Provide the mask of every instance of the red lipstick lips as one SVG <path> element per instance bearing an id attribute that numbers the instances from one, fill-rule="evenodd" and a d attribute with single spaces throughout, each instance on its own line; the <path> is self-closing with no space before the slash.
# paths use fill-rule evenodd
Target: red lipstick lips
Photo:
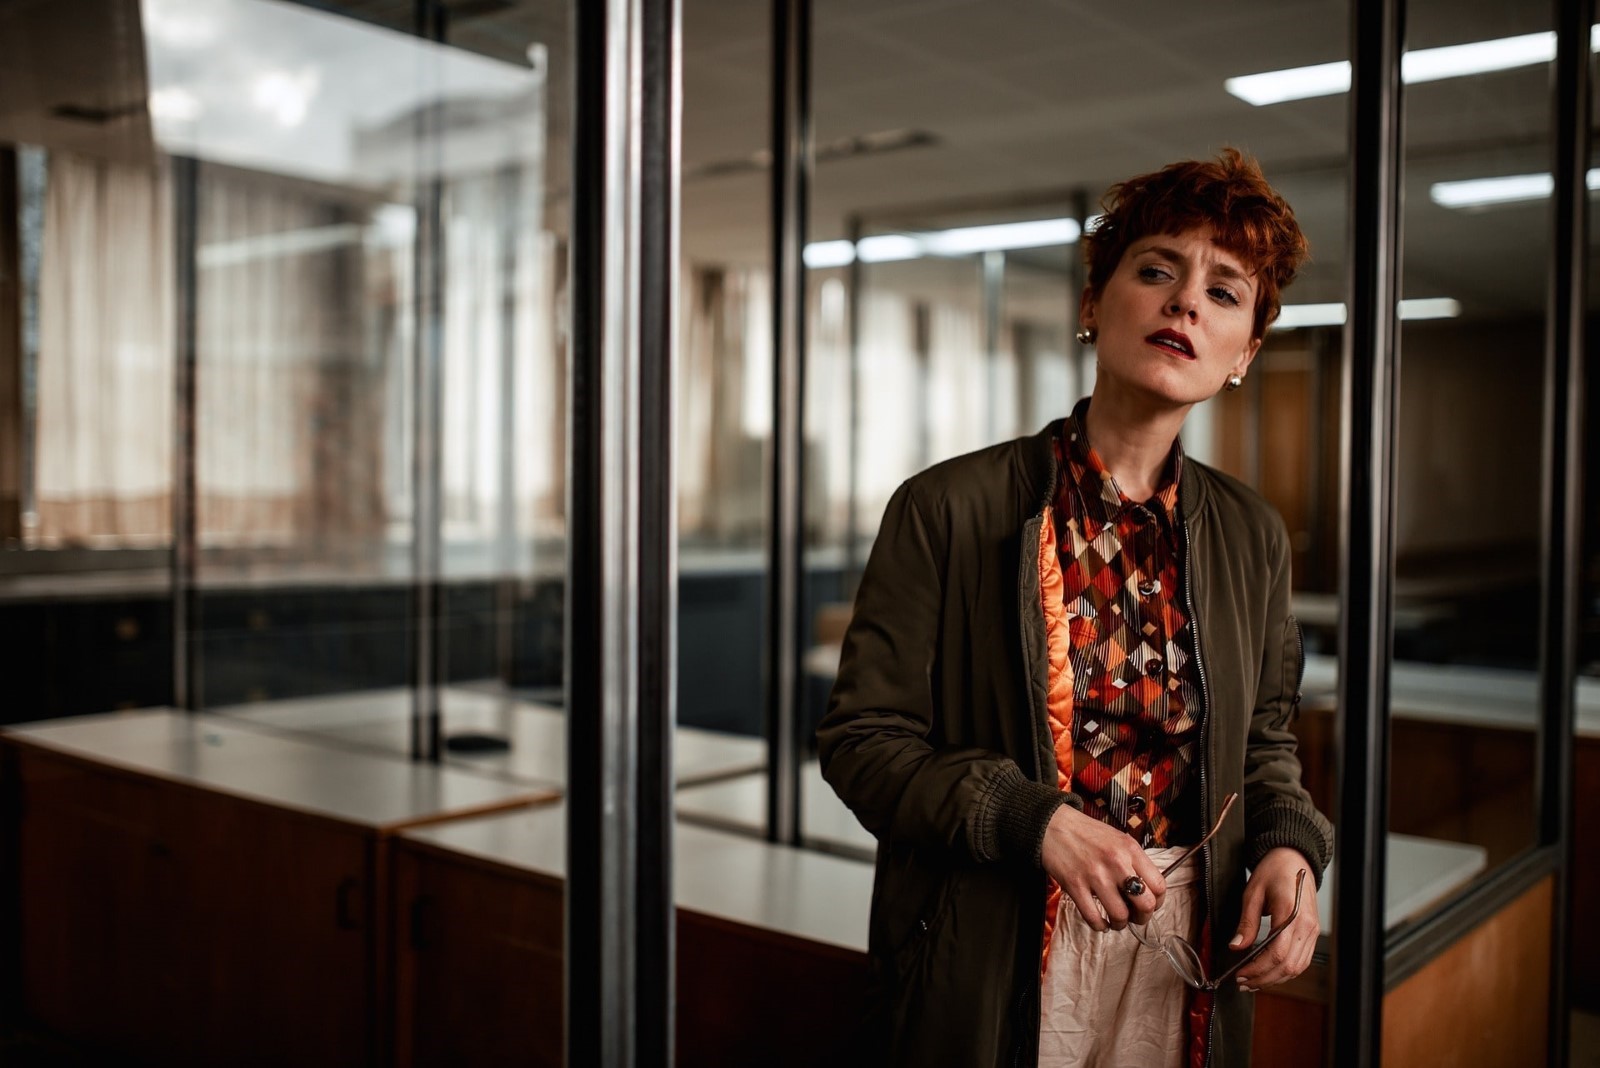
<path id="1" fill-rule="evenodd" d="M 1169 349 L 1178 355 L 1192 360 L 1196 358 L 1192 344 L 1186 334 L 1170 329 L 1162 329 L 1150 335 L 1145 339 L 1148 343 Z"/>

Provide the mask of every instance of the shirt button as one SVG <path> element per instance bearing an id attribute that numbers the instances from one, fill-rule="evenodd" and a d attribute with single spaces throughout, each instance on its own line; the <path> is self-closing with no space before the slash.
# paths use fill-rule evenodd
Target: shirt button
<path id="1" fill-rule="evenodd" d="M 1153 657 L 1146 662 L 1144 669 L 1147 675 L 1152 676 L 1159 675 L 1164 669 L 1164 662 L 1159 658 Z"/>
<path id="2" fill-rule="evenodd" d="M 1139 583 L 1138 590 L 1141 596 L 1148 597 L 1153 596 L 1159 592 L 1161 588 L 1161 584 L 1159 580 L 1151 579 Z"/>
<path id="3" fill-rule="evenodd" d="M 1128 811 L 1133 814 L 1138 814 L 1143 812 L 1146 807 L 1146 801 L 1144 797 L 1139 795 L 1135 795 L 1129 798 L 1127 805 Z"/>

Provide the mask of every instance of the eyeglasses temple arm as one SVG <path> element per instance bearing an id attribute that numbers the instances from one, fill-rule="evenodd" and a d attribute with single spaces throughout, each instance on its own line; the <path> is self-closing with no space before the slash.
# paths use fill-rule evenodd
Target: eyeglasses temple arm
<path id="1" fill-rule="evenodd" d="M 1275 921 L 1273 930 L 1266 939 L 1257 945 L 1217 977 L 1209 982 L 1207 989 L 1214 991 L 1220 989 L 1224 983 L 1243 967 L 1255 959 L 1266 949 L 1294 922 L 1300 908 L 1303 884 L 1307 871 L 1303 868 L 1297 873 L 1295 903 L 1289 915 L 1280 923 Z"/>
<path id="2" fill-rule="evenodd" d="M 1220 829 L 1226 817 L 1238 798 L 1238 793 L 1230 793 L 1225 799 L 1221 810 L 1215 823 L 1211 829 L 1201 841 L 1188 849 L 1174 861 L 1162 870 L 1161 874 L 1164 879 L 1206 845 Z"/>

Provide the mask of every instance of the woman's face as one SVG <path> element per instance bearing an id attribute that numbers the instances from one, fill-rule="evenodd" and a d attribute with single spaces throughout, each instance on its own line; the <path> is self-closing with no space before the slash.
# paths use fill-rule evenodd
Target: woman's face
<path id="1" fill-rule="evenodd" d="M 1100 294 L 1084 291 L 1079 322 L 1096 330 L 1099 376 L 1115 385 L 1176 406 L 1189 406 L 1218 393 L 1231 373 L 1244 374 L 1261 343 L 1252 335 L 1258 281 L 1237 257 L 1213 243 L 1209 227 L 1172 235 L 1150 235 L 1131 242 Z"/>

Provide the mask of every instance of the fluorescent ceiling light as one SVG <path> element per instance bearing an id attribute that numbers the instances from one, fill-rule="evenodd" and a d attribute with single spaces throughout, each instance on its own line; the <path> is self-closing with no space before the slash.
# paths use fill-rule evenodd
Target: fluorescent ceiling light
<path id="1" fill-rule="evenodd" d="M 959 255 L 985 251 L 1019 249 L 1073 244 L 1078 240 L 1081 230 L 1079 223 L 1071 218 L 1054 219 L 951 229 L 921 236 L 923 247 L 934 255 Z"/>
<path id="2" fill-rule="evenodd" d="M 908 235 L 889 234 L 866 237 L 857 242 L 856 253 L 863 263 L 898 261 L 917 258 L 921 253 L 921 242 L 916 238 Z"/>
<path id="3" fill-rule="evenodd" d="M 1459 317 L 1461 310 L 1460 302 L 1452 298 L 1417 298 L 1399 301 L 1399 319 L 1404 320 L 1427 320 Z"/>
<path id="4" fill-rule="evenodd" d="M 1438 205 L 1451 208 L 1467 208 L 1537 200 L 1550 197 L 1554 189 L 1554 179 L 1548 172 L 1435 183 L 1430 188 L 1430 199 Z M 1600 168 L 1588 170 L 1586 177 L 1586 186 L 1591 192 L 1600 189 Z"/>
<path id="5" fill-rule="evenodd" d="M 1346 306 L 1342 303 L 1329 303 L 1282 305 L 1278 318 L 1273 323 L 1270 329 L 1285 330 L 1307 327 L 1341 325 L 1346 321 L 1347 313 Z"/>
<path id="6" fill-rule="evenodd" d="M 819 269 L 845 266 L 853 262 L 855 254 L 853 244 L 848 240 L 831 240 L 833 241 L 814 242 L 806 246 L 803 253 L 805 265 L 812 269 Z"/>
<path id="7" fill-rule="evenodd" d="M 804 250 L 805 264 L 812 269 L 846 266 L 858 256 L 863 263 L 901 261 L 927 256 L 958 256 L 976 253 L 1074 244 L 1080 237 L 1083 229 L 1076 219 L 1063 218 L 957 228 L 916 234 L 891 234 L 866 237 L 853 245 L 848 239 L 810 243 Z"/>
<path id="8" fill-rule="evenodd" d="M 1347 60 L 1311 66 L 1268 72 L 1225 79 L 1224 86 L 1227 92 L 1255 106 L 1262 106 L 1286 101 L 1338 94 L 1349 91 L 1351 76 L 1351 65 Z"/>
<path id="9" fill-rule="evenodd" d="M 1556 36 L 1552 31 L 1406 52 L 1401 61 L 1402 82 L 1411 84 L 1510 69 L 1550 62 L 1555 56 Z M 1256 106 L 1347 92 L 1350 86 L 1351 66 L 1347 60 L 1225 79 L 1226 91 Z M 1591 51 L 1600 51 L 1600 25 L 1591 27 Z"/>
<path id="10" fill-rule="evenodd" d="M 1343 325 L 1347 318 L 1346 304 L 1329 303 L 1286 305 L 1282 307 L 1279 318 L 1272 324 L 1272 329 L 1281 330 L 1321 326 Z M 1452 298 L 1415 298 L 1400 301 L 1398 307 L 1400 320 L 1421 320 L 1459 317 L 1461 309 L 1460 302 Z"/>

